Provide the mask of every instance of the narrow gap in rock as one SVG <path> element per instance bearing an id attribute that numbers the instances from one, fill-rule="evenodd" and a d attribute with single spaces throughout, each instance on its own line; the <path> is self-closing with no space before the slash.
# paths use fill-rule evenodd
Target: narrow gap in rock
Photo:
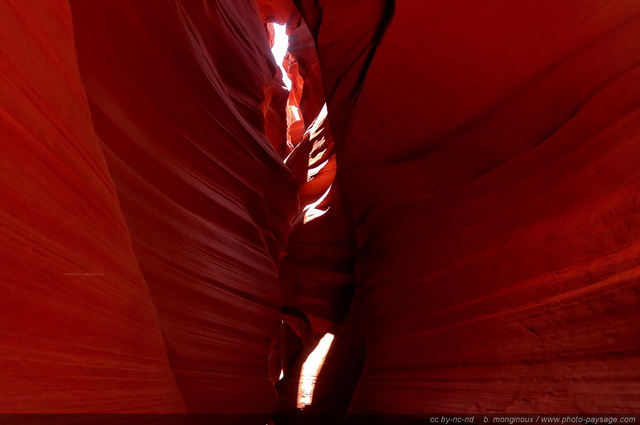
<path id="1" fill-rule="evenodd" d="M 282 73 L 282 78 L 284 83 L 288 90 L 291 90 L 291 81 L 283 64 L 287 50 L 289 41 L 288 40 L 288 36 L 286 32 L 286 25 L 282 25 L 275 23 L 271 23 L 273 29 L 274 37 L 273 45 L 271 48 L 272 53 L 276 62 Z"/>

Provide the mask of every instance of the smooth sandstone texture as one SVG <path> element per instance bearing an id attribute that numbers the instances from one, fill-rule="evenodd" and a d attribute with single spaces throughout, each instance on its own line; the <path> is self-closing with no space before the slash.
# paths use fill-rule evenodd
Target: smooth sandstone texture
<path id="1" fill-rule="evenodd" d="M 89 110 L 76 61 L 71 15 L 67 1 L 30 2 L 9 0 L 0 2 L 0 140 L 2 160 L 0 164 L 0 233 L 2 237 L 0 277 L 0 413 L 107 412 L 183 412 L 184 407 L 170 369 L 156 311 L 132 248 L 131 241 L 104 156 L 94 133 Z"/>
<path id="2" fill-rule="evenodd" d="M 274 87 L 275 65 L 256 5 L 250 1 L 101 1 L 72 1 L 80 67 L 91 106 L 95 127 L 113 176 L 138 260 L 156 305 L 174 376 L 189 412 L 271 413 L 275 407 L 276 395 L 268 368 L 271 348 L 280 329 L 282 296 L 276 272 L 297 205 L 297 184 L 265 136 L 265 117 Z"/>
<path id="3" fill-rule="evenodd" d="M 0 411 L 7 412 L 235 412 L 264 414 L 254 423 L 266 423 L 278 404 L 273 384 L 282 368 L 287 373 L 279 385 L 279 413 L 302 413 L 290 423 L 307 423 L 306 413 L 622 412 L 640 411 L 640 67 L 640 4 L 634 0 L 464 0 L 258 0 L 83 0 L 35 2 L 7 0 L 0 2 L 0 125 L 2 149 L 1 182 Z M 297 381 L 304 358 L 326 331 L 337 335 L 316 385 L 313 404 L 302 412 L 296 409 Z M 269 50 L 268 22 L 288 23 L 291 45 L 288 67 L 295 85 L 288 101 L 301 110 L 296 123 L 283 109 L 287 97 Z M 329 116 L 320 115 L 326 101 Z"/>
<path id="4" fill-rule="evenodd" d="M 639 3 L 628 0 L 606 2 L 417 1 L 369 2 L 305 1 L 296 1 L 316 39 L 337 158 L 337 182 L 343 186 L 352 209 L 358 243 L 356 297 L 364 306 L 367 359 L 350 408 L 352 413 L 497 412 L 626 412 L 640 409 L 639 263 L 640 237 L 640 143 Z"/>

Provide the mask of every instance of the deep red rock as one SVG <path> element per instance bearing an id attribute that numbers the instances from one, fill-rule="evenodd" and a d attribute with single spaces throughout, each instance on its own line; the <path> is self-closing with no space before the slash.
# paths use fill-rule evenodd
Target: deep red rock
<path id="1" fill-rule="evenodd" d="M 284 85 L 282 78 L 280 68 L 274 80 L 273 91 L 270 95 L 269 107 L 265 113 L 265 134 L 274 149 L 283 160 L 290 152 L 292 148 L 288 143 L 288 125 L 287 114 L 283 112 L 286 110 L 289 96 L 289 92 Z"/>
<path id="2" fill-rule="evenodd" d="M 612 2 L 516 3 L 504 1 L 454 3 L 410 1 L 379 3 L 298 2 L 316 39 L 336 148 L 339 184 L 343 185 L 353 211 L 358 243 L 357 282 L 366 317 L 367 361 L 351 406 L 351 412 L 619 412 L 637 410 L 640 342 L 637 331 L 640 320 L 638 281 L 639 131 L 639 4 L 621 0 Z"/>
<path id="3" fill-rule="evenodd" d="M 2 185 L 0 192 L 1 213 L 0 276 L 2 291 L 0 298 L 0 409 L 1 413 L 76 412 L 182 412 L 184 407 L 170 369 L 155 307 L 131 246 L 131 240 L 104 156 L 94 133 L 90 114 L 76 61 L 71 15 L 67 1 L 29 2 L 4 0 L 0 5 L 0 48 L 3 58 L 0 62 L 0 139 L 2 155 L 0 170 Z"/>
<path id="4" fill-rule="evenodd" d="M 202 2 L 106 1 L 72 1 L 81 72 L 91 105 L 94 124 L 109 163 L 142 272 L 148 282 L 158 313 L 172 368 L 186 406 L 189 412 L 216 412 L 269 413 L 275 407 L 275 395 L 268 368 L 270 347 L 280 328 L 281 293 L 276 272 L 297 203 L 296 185 L 291 175 L 265 137 L 263 108 L 273 90 L 275 68 L 263 26 L 253 2 L 218 2 L 213 8 Z M 111 30 L 117 20 L 119 31 Z"/>
<path id="5" fill-rule="evenodd" d="M 265 22 L 270 22 L 277 23 L 281 25 L 286 22 L 293 7 L 293 4 L 291 0 L 257 0 L 256 3 L 259 9 L 261 18 Z"/>
<path id="6" fill-rule="evenodd" d="M 289 39 L 288 57 L 296 67 L 288 71 L 292 74 L 292 82 L 298 83 L 293 86 L 290 98 L 290 103 L 297 106 L 300 110 L 300 114 L 304 124 L 304 128 L 309 127 L 320 113 L 325 103 L 325 99 L 319 62 L 313 37 L 308 27 L 297 11 L 293 10 L 287 23 L 287 32 Z"/>
<path id="7" fill-rule="evenodd" d="M 0 402 L 3 412 L 258 412 L 264 424 L 277 407 L 274 384 L 282 367 L 286 377 L 278 384 L 280 413 L 294 413 L 301 363 L 326 331 L 336 339 L 317 381 L 313 404 L 293 420 L 304 423 L 309 412 L 393 413 L 628 412 L 640 409 L 640 289 L 640 50 L 640 4 L 632 0 L 537 1 L 295 0 L 296 12 L 290 0 L 79 0 L 32 3 L 8 0 L 0 4 L 2 172 L 2 296 L 0 300 Z M 269 51 L 269 22 L 286 23 L 292 41 L 286 67 L 294 85 L 288 96 Z M 283 111 L 287 98 L 302 116 Z M 326 101 L 329 117 L 319 114 Z"/>

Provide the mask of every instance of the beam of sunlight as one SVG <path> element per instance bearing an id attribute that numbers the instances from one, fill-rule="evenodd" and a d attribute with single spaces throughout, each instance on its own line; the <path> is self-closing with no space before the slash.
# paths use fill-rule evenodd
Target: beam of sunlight
<path id="1" fill-rule="evenodd" d="M 317 138 L 323 126 L 324 121 L 327 119 L 328 113 L 327 104 L 325 103 L 315 119 L 307 131 L 309 133 L 309 137 L 313 139 Z"/>
<path id="2" fill-rule="evenodd" d="M 298 107 L 294 105 L 289 105 L 289 107 L 293 115 L 295 121 L 302 119 Z M 290 81 L 289 79 L 289 84 L 291 84 Z"/>
<path id="3" fill-rule="evenodd" d="M 329 205 L 325 210 L 317 208 L 326 198 L 331 190 L 332 184 L 326 191 L 317 201 L 307 205 L 303 209 L 304 214 L 303 219 L 303 224 L 306 224 L 315 219 L 325 214 L 329 211 L 330 207 Z"/>
<path id="4" fill-rule="evenodd" d="M 301 409 L 308 405 L 311 405 L 312 401 L 315 384 L 319 373 L 322 367 L 334 339 L 334 335 L 330 333 L 325 334 L 316 347 L 307 358 L 302 367 L 298 389 L 297 407 Z"/>
<path id="5" fill-rule="evenodd" d="M 286 33 L 286 26 L 273 23 L 274 35 L 274 44 L 271 50 L 277 64 L 281 70 L 283 77 L 283 81 L 289 91 L 291 88 L 291 80 L 288 78 L 287 73 L 282 64 L 288 47 L 288 37 Z"/>

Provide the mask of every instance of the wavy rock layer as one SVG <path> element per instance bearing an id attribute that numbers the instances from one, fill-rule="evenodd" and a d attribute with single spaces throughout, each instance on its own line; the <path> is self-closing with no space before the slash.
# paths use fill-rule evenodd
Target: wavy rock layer
<path id="1" fill-rule="evenodd" d="M 1 235 L 0 302 L 0 406 L 1 412 L 182 412 L 184 407 L 170 369 L 155 307 L 140 271 L 107 165 L 93 130 L 89 109 L 77 66 L 70 9 L 66 1 L 31 2 L 3 0 L 0 4 L 0 48 L 3 58 L 0 62 L 0 140 L 2 155 L 0 170 Z"/>
<path id="2" fill-rule="evenodd" d="M 336 334 L 309 411 L 368 413 L 553 412 L 627 412 L 640 410 L 640 284 L 640 4 L 633 0 L 536 1 L 294 0 L 303 22 L 286 0 L 89 0 L 35 2 L 7 0 L 0 2 L 0 95 L 2 236 L 0 280 L 0 408 L 6 412 L 255 412 L 263 424 L 276 408 L 275 382 L 280 358 L 287 375 L 279 385 L 281 413 L 294 412 L 297 379 L 304 357 L 326 331 Z M 288 67 L 294 81 L 293 104 L 300 107 L 301 117 L 288 133 L 296 148 L 287 160 L 285 93 L 269 50 L 265 22 L 287 22 L 292 41 Z M 278 266 L 288 238 L 289 253 L 278 273 Z M 329 115 L 318 117 L 326 99 Z M 283 299 L 286 325 L 281 333 Z"/>
<path id="3" fill-rule="evenodd" d="M 272 411 L 277 400 L 268 369 L 269 351 L 280 327 L 281 293 L 276 272 L 297 203 L 297 184 L 265 136 L 265 117 L 274 87 L 275 64 L 269 50 L 266 33 L 253 1 L 192 2 L 123 1 L 72 1 L 81 70 L 92 110 L 94 123 L 111 170 L 140 265 L 156 305 L 173 372 L 188 411 L 263 413 Z"/>
<path id="4" fill-rule="evenodd" d="M 640 352 L 639 324 L 640 207 L 640 90 L 639 79 L 640 5 L 630 0 L 573 2 L 515 3 L 503 0 L 459 2 L 343 2 L 301 0 L 296 2 L 316 39 L 336 148 L 338 179 L 351 203 L 358 245 L 356 298 L 363 303 L 368 358 L 351 406 L 351 412 L 621 412 L 638 409 Z"/>

